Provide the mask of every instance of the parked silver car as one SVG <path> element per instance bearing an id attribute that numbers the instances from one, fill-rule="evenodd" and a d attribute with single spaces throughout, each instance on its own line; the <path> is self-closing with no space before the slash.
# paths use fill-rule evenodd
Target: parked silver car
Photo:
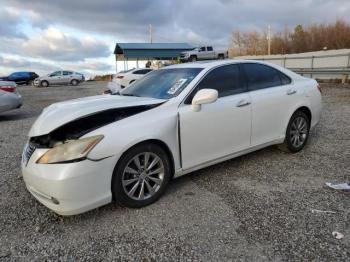
<path id="1" fill-rule="evenodd" d="M 84 81 L 85 81 L 85 79 L 84 75 L 76 72 L 70 71 L 56 71 L 52 73 L 45 76 L 39 77 L 34 80 L 34 85 L 37 86 L 47 87 L 50 85 L 66 85 L 70 84 L 75 86 Z"/>
<path id="2" fill-rule="evenodd" d="M 21 107 L 22 105 L 22 98 L 20 94 L 16 91 L 16 84 L 15 82 L 5 81 L 0 81 L 0 113 L 3 112 Z"/>

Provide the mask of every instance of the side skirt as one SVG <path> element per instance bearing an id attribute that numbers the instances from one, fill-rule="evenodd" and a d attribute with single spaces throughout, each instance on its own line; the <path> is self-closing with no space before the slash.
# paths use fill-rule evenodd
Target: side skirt
<path id="1" fill-rule="evenodd" d="M 266 143 L 257 146 L 251 147 L 247 149 L 231 154 L 212 160 L 203 163 L 187 169 L 182 169 L 182 168 L 175 171 L 174 178 L 176 178 L 192 172 L 212 165 L 232 159 L 241 156 L 258 150 L 272 145 L 283 143 L 283 139 L 279 139 Z"/>

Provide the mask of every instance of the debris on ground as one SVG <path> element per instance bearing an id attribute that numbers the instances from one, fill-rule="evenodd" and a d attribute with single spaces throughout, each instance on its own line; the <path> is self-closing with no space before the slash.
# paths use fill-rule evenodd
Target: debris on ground
<path id="1" fill-rule="evenodd" d="M 350 192 L 350 183 L 343 183 L 339 184 L 329 183 L 325 183 L 326 185 L 327 186 L 333 189 L 338 190 L 349 190 Z"/>
<path id="2" fill-rule="evenodd" d="M 333 231 L 332 234 L 336 239 L 340 239 L 344 238 L 344 235 L 342 233 L 335 231 Z"/>

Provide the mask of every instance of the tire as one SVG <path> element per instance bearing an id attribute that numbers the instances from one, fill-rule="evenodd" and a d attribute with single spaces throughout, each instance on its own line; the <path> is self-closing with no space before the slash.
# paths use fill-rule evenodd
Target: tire
<path id="1" fill-rule="evenodd" d="M 49 82 L 45 80 L 43 81 L 41 81 L 40 86 L 44 87 L 48 87 L 49 86 Z"/>
<path id="2" fill-rule="evenodd" d="M 223 54 L 219 54 L 218 57 L 218 59 L 223 60 L 224 59 L 224 55 Z"/>
<path id="3" fill-rule="evenodd" d="M 74 78 L 71 82 L 71 83 L 73 86 L 77 86 L 79 83 L 79 81 L 75 79 Z"/>
<path id="4" fill-rule="evenodd" d="M 153 203 L 158 200 L 165 191 L 171 177 L 171 167 L 169 158 L 166 152 L 158 145 L 150 143 L 146 143 L 135 146 L 122 155 L 115 168 L 113 174 L 111 187 L 113 198 L 119 205 L 134 208 L 140 208 Z M 148 174 L 144 166 L 145 160 L 149 169 Z M 154 165 L 155 160 L 159 161 Z M 154 172 L 159 171 L 158 174 Z"/>
<path id="5" fill-rule="evenodd" d="M 282 151 L 287 152 L 296 153 L 302 150 L 306 144 L 309 136 L 310 128 L 310 120 L 307 115 L 303 112 L 299 110 L 292 115 L 292 116 L 288 124 L 285 137 L 284 143 L 278 146 Z"/>
<path id="6" fill-rule="evenodd" d="M 197 57 L 195 56 L 191 56 L 189 59 L 190 62 L 196 62 L 197 61 Z"/>
<path id="7" fill-rule="evenodd" d="M 135 83 L 135 80 L 131 80 L 129 83 L 129 85 L 133 83 L 134 81 Z"/>

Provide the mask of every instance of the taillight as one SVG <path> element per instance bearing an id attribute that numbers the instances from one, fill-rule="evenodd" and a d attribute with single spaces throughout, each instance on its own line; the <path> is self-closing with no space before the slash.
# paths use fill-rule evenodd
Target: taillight
<path id="1" fill-rule="evenodd" d="M 320 84 L 317 84 L 317 87 L 320 93 L 322 93 L 322 90 Z"/>
<path id="2" fill-rule="evenodd" d="M 12 86 L 8 86 L 4 85 L 2 86 L 0 86 L 0 90 L 8 92 L 15 92 L 16 88 L 17 87 Z"/>
<path id="3" fill-rule="evenodd" d="M 125 77 L 123 76 L 118 76 L 115 78 L 119 79 L 123 79 Z"/>

